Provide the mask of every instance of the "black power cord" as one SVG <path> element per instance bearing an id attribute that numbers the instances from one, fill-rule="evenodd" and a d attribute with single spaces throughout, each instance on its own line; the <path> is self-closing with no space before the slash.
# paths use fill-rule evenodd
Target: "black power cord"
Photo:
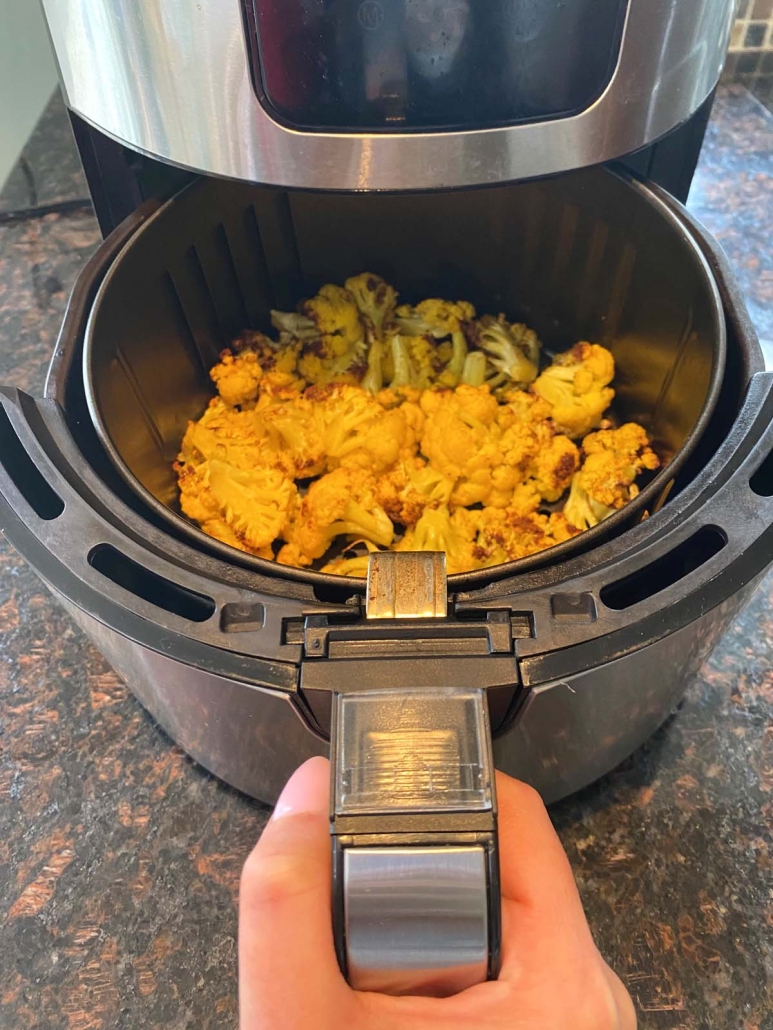
<path id="1" fill-rule="evenodd" d="M 93 206 L 91 200 L 83 198 L 64 201 L 6 212 L 0 212 L 0 226 L 40 218 L 50 214 L 67 214 L 82 211 L 93 211 Z"/>

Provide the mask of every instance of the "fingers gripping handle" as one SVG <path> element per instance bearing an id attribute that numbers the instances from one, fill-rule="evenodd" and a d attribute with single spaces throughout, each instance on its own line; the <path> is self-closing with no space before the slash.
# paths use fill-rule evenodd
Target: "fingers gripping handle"
<path id="1" fill-rule="evenodd" d="M 333 703 L 331 825 L 333 845 L 334 918 L 338 956 L 342 969 L 355 988 L 390 993 L 449 995 L 498 974 L 500 911 L 494 779 L 486 695 L 482 690 L 417 685 L 388 690 L 357 690 L 357 684 L 344 684 Z M 374 554 L 369 579 L 368 607 L 391 619 L 426 611 L 431 618 L 446 612 L 445 597 L 437 597 L 437 584 L 445 594 L 445 576 L 437 573 L 444 554 Z M 386 589 L 371 596 L 371 588 L 378 583 Z"/>

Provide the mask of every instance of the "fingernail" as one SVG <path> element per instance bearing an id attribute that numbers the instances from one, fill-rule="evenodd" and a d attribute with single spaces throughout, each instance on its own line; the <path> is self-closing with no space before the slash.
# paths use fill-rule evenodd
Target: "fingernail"
<path id="1" fill-rule="evenodd" d="M 271 818 L 277 820 L 288 815 L 303 813 L 316 813 L 327 814 L 329 805 L 330 769 L 328 760 L 321 757 L 315 757 L 304 763 L 289 779 L 278 799 Z"/>

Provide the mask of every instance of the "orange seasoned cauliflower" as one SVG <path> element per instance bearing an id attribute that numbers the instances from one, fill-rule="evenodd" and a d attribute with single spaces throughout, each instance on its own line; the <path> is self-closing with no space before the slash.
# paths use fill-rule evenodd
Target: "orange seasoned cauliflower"
<path id="1" fill-rule="evenodd" d="M 471 325 L 469 332 L 471 338 L 480 351 L 488 355 L 488 360 L 494 371 L 494 377 L 489 379 L 490 386 L 510 386 L 514 384 L 524 386 L 534 381 L 537 377 L 540 345 L 535 333 L 520 324 L 510 325 L 501 313 L 498 318 L 484 316 Z"/>
<path id="2" fill-rule="evenodd" d="M 324 555 L 336 536 L 347 536 L 365 540 L 387 548 L 392 542 L 395 529 L 386 513 L 377 501 L 375 478 L 361 469 L 338 468 L 313 482 L 301 503 L 297 517 L 287 529 L 285 537 L 291 547 L 280 551 L 279 560 L 287 562 L 288 555 L 301 556 L 301 565 Z"/>
<path id="3" fill-rule="evenodd" d="M 387 410 L 373 397 L 361 388 L 343 384 L 334 384 L 323 388 L 312 388 L 306 392 L 306 398 L 318 407 L 328 468 L 332 469 L 341 465 L 361 468 L 377 474 L 391 467 L 401 457 L 415 454 L 417 442 L 413 419 L 406 418 L 401 406 Z"/>
<path id="4" fill-rule="evenodd" d="M 224 522 L 238 539 L 250 550 L 259 551 L 268 547 L 281 536 L 298 500 L 296 485 L 278 469 L 257 467 L 250 470 L 240 469 L 216 458 L 211 458 L 197 468 L 187 467 L 180 470 L 181 506 L 185 514 L 205 524 Z"/>
<path id="5" fill-rule="evenodd" d="M 212 401 L 199 422 L 190 422 L 182 442 L 179 460 L 187 464 L 197 464 L 215 457 L 240 469 L 249 470 L 255 467 L 277 467 L 292 475 L 293 463 L 285 450 L 273 447 L 266 424 L 255 410 L 242 411 L 227 407 L 219 398 Z"/>
<path id="6" fill-rule="evenodd" d="M 511 509 L 486 508 L 480 511 L 468 512 L 470 522 L 478 527 L 472 554 L 481 568 L 522 558 L 568 539 L 577 532 L 561 514 L 546 515 L 537 513 L 523 514 Z"/>
<path id="7" fill-rule="evenodd" d="M 345 287 L 353 299 L 359 310 L 361 318 L 373 338 L 382 340 L 384 325 L 390 321 L 394 313 L 398 294 L 388 283 L 379 276 L 369 273 L 362 273 L 346 280 Z"/>
<path id="8" fill-rule="evenodd" d="M 584 341 L 558 357 L 539 375 L 540 342 L 533 330 L 502 315 L 478 317 L 471 303 L 433 298 L 397 308 L 397 290 L 372 272 L 349 277 L 344 286 L 326 285 L 293 312 L 271 312 L 276 340 L 254 329 L 243 332 L 210 372 L 218 393 L 200 419 L 187 426 L 176 466 L 182 511 L 213 537 L 249 553 L 291 565 L 347 576 L 365 576 L 371 550 L 444 550 L 450 573 L 461 573 L 520 558 L 562 542 L 623 506 L 638 493 L 637 476 L 659 466 L 644 429 L 632 423 L 610 430 L 602 419 L 613 398 L 614 359 L 606 348 Z"/>
<path id="9" fill-rule="evenodd" d="M 447 570 L 449 574 L 465 572 L 477 567 L 473 552 L 474 533 L 465 517 L 468 514 L 461 509 L 452 513 L 444 506 L 434 508 L 426 508 L 414 526 L 410 527 L 394 549 L 400 551 L 445 551 Z"/>
<path id="10" fill-rule="evenodd" d="M 271 447 L 291 460 L 294 479 L 305 479 L 320 475 L 325 471 L 327 459 L 324 442 L 324 426 L 319 408 L 307 396 L 294 393 L 291 397 L 277 397 L 259 409 L 262 426 L 270 437 Z"/>
<path id="11" fill-rule="evenodd" d="M 636 423 L 627 423 L 617 429 L 600 431 L 587 436 L 583 442 L 584 459 L 580 470 L 573 478 L 569 497 L 564 507 L 566 518 L 580 530 L 590 528 L 622 507 L 639 493 L 635 480 L 643 470 L 656 470 L 660 464 L 658 457 L 650 447 L 646 431 Z"/>
<path id="12" fill-rule="evenodd" d="M 377 485 L 377 495 L 379 502 L 393 521 L 405 526 L 417 522 L 425 508 L 448 504 L 454 486 L 453 482 L 419 457 L 399 462 L 391 471 L 379 477 Z"/>
<path id="13" fill-rule="evenodd" d="M 231 406 L 243 406 L 255 403 L 258 396 L 259 383 L 264 373 L 258 361 L 257 355 L 252 351 L 245 351 L 235 356 L 229 349 L 220 354 L 221 361 L 211 369 L 210 376 L 220 396 L 225 404 Z"/>
<path id="14" fill-rule="evenodd" d="M 558 430 L 573 438 L 580 438 L 599 425 L 604 413 L 614 399 L 614 390 L 610 388 L 615 372 L 614 360 L 610 352 L 601 346 L 585 342 L 579 343 L 568 352 L 558 355 L 553 362 L 532 384 L 532 390 L 552 406 L 552 418 Z"/>

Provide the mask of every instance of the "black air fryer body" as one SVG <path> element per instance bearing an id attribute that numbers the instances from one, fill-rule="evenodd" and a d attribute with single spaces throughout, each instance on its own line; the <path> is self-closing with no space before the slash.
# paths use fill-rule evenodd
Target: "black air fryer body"
<path id="1" fill-rule="evenodd" d="M 120 20 L 106 0 L 43 0 L 77 140 L 105 240 L 75 286 L 43 398 L 2 391 L 0 513 L 3 529 L 171 735 L 212 771 L 256 797 L 270 800 L 302 757 L 326 751 L 337 682 L 486 686 L 498 764 L 556 799 L 611 769 L 663 721 L 770 561 L 769 380 L 740 297 L 720 251 L 682 209 L 698 156 L 734 12 L 731 0 L 610 0 L 523 4 L 435 0 L 212 2 L 195 15 L 175 6 L 161 25 L 149 15 Z M 532 321 L 549 346 L 565 347 L 584 335 L 612 347 L 619 369 L 618 396 L 626 416 L 645 422 L 671 463 L 646 498 L 650 519 L 622 512 L 575 542 L 518 563 L 450 580 L 448 616 L 410 624 L 366 621 L 361 584 L 256 562 L 204 536 L 179 517 L 170 467 L 188 418 L 197 416 L 209 396 L 208 369 L 236 332 L 265 325 L 269 306 L 288 307 L 309 290 L 367 268 L 394 278 L 403 295 L 459 295 Z"/>
<path id="2" fill-rule="evenodd" d="M 499 917 L 494 765 L 535 785 L 549 802 L 590 783 L 630 754 L 666 719 L 773 559 L 773 383 L 725 257 L 684 208 L 732 25 L 734 0 L 486 0 L 210 0 L 205 4 L 167 4 L 160 20 L 153 0 L 119 6 L 109 0 L 42 0 L 76 137 L 105 239 L 75 285 L 42 399 L 0 388 L 0 527 L 162 726 L 206 768 L 252 796 L 270 802 L 303 758 L 332 751 L 333 917 L 341 965 L 356 987 L 448 993 L 498 973 Z M 188 419 L 198 417 L 212 392 L 207 373 L 222 348 L 244 328 L 267 329 L 268 312 L 365 269 L 391 278 L 407 302 L 426 296 L 460 297 L 532 323 L 550 350 L 588 338 L 613 350 L 619 413 L 646 425 L 666 463 L 635 504 L 565 545 L 492 569 L 445 579 L 441 557 L 402 555 L 371 559 L 372 584 L 277 566 L 207 538 L 180 516 L 171 469 Z M 390 913 L 370 901 L 391 893 L 403 903 Z M 409 883 L 433 885 L 417 909 Z"/>
<path id="3" fill-rule="evenodd" d="M 145 201 L 106 241 L 77 282 L 42 400 L 4 390 L 2 506 L 4 530 L 167 731 L 210 770 L 254 796 L 271 801 L 298 761 L 327 750 L 331 697 L 342 678 L 364 683 L 472 683 L 488 687 L 497 765 L 556 799 L 591 781 L 625 758 L 669 715 L 716 641 L 750 594 L 771 559 L 770 384 L 753 331 L 721 251 L 664 191 L 597 169 L 538 184 L 442 196 L 352 198 L 358 222 L 397 221 L 392 235 L 438 225 L 447 210 L 471 209 L 479 221 L 515 218 L 504 238 L 533 236 L 508 258 L 538 305 L 527 312 L 550 338 L 549 315 L 576 327 L 589 317 L 603 343 L 625 340 L 636 310 L 659 308 L 632 289 L 647 273 L 620 278 L 624 255 L 637 267 L 629 237 L 637 189 L 658 203 L 696 248 L 719 292 L 728 358 L 714 412 L 661 510 L 638 525 L 624 522 L 592 538 L 581 552 L 561 561 L 548 552 L 522 564 L 451 579 L 449 618 L 401 628 L 387 621 L 376 631 L 364 618 L 362 587 L 340 579 L 251 565 L 245 556 L 175 526 L 160 510 L 174 501 L 168 469 L 188 419 L 207 401 L 205 370 L 236 328 L 262 320 L 261 305 L 288 301 L 326 274 L 323 225 L 342 223 L 346 197 L 313 197 L 201 181 L 167 203 Z M 96 430 L 83 365 L 84 338 L 111 344 L 94 366 L 110 435 Z M 472 289 L 463 260 L 435 263 L 417 258 L 430 277 L 420 288 Z M 682 346 L 658 374 L 672 390 L 687 390 L 697 374 Z M 642 324 L 636 332 L 691 338 L 706 312 L 690 311 L 667 332 Z M 560 280 L 594 263 L 597 277 L 587 290 L 559 297 Z M 337 250 L 333 277 L 340 278 L 374 255 Z M 470 260 L 495 303 L 508 279 Z M 190 407 L 153 410 L 152 394 L 165 398 L 183 391 Z M 663 281 L 680 275 L 663 249 Z M 602 196 L 607 224 L 602 247 L 597 208 Z M 141 351 L 143 334 L 152 340 L 149 369 Z M 123 478 L 105 447 L 125 462 Z M 555 264 L 555 254 L 575 255 L 569 264 Z M 529 212 L 530 225 L 516 223 L 520 209 Z M 152 355 L 169 339 L 168 357 Z M 608 207 L 616 188 L 622 207 Z"/>

